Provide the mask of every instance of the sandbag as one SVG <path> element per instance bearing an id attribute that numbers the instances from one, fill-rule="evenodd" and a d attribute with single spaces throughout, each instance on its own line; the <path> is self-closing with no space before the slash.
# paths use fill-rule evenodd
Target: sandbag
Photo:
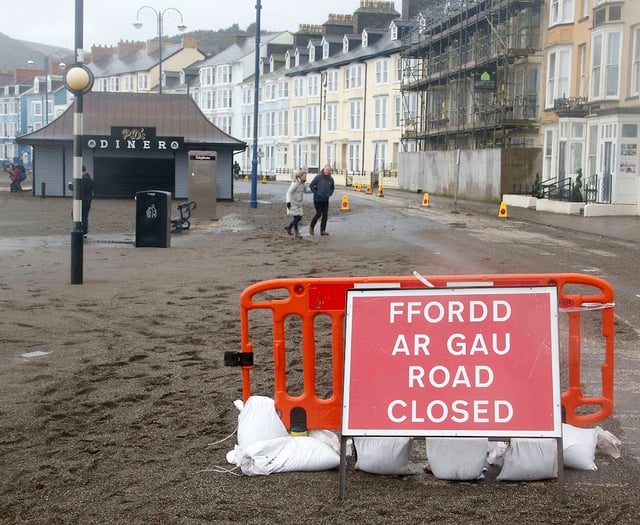
<path id="1" fill-rule="evenodd" d="M 436 478 L 448 480 L 474 480 L 483 479 L 486 468 L 487 451 L 489 442 L 487 438 L 472 438 L 456 437 L 454 438 L 426 438 L 426 452 L 430 470 Z"/>
<path id="2" fill-rule="evenodd" d="M 235 405 L 239 408 L 240 412 L 238 418 L 238 427 L 237 431 L 238 445 L 243 449 L 254 443 L 280 437 L 284 437 L 289 435 L 285 427 L 275 409 L 274 400 L 268 397 L 262 396 L 250 396 L 244 406 L 241 401 L 236 401 Z"/>
<path id="3" fill-rule="evenodd" d="M 558 469 L 557 460 L 557 440 L 549 438 L 513 438 L 504 455 L 503 466 L 497 478 L 500 481 L 530 481 L 556 478 Z"/>
<path id="4" fill-rule="evenodd" d="M 581 428 L 563 423 L 563 462 L 566 467 L 584 470 L 598 470 L 595 461 L 595 457 L 598 434 L 597 428 Z"/>
<path id="5" fill-rule="evenodd" d="M 279 472 L 308 471 L 315 471 L 330 470 L 338 467 L 340 463 L 340 455 L 327 444 L 317 439 L 307 436 L 294 437 L 287 436 L 256 442 L 243 449 L 237 446 L 227 454 L 227 461 L 232 464 L 238 465 L 243 473 L 247 475 L 266 475 Z"/>
<path id="6" fill-rule="evenodd" d="M 356 461 L 355 468 L 359 470 L 375 474 L 390 475 L 405 475 L 409 473 L 409 458 L 411 450 L 411 438 L 407 437 L 376 437 L 365 436 L 361 437 L 354 437 L 353 442 L 357 457 Z"/>

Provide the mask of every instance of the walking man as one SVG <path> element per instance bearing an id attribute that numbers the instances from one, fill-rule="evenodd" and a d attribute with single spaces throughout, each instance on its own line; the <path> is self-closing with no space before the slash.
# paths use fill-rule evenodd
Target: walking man
<path id="1" fill-rule="evenodd" d="M 335 186 L 332 176 L 332 167 L 327 163 L 314 178 L 310 184 L 310 188 L 313 193 L 313 201 L 315 209 L 315 214 L 311 221 L 309 231 L 310 235 L 314 235 L 314 229 L 319 219 L 320 221 L 320 235 L 330 235 L 326 230 L 329 206 L 329 199 L 334 192 Z"/>

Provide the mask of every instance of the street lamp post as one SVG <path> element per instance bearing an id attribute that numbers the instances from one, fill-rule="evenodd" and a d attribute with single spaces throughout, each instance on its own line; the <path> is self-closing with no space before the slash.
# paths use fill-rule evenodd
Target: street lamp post
<path id="1" fill-rule="evenodd" d="M 136 29 L 140 29 L 144 24 L 140 21 L 140 15 L 143 11 L 148 10 L 152 11 L 156 17 L 157 25 L 159 49 L 159 93 L 162 94 L 162 64 L 163 60 L 162 55 L 162 40 L 164 16 L 169 12 L 174 12 L 179 16 L 180 22 L 177 26 L 178 30 L 182 32 L 186 30 L 187 26 L 184 23 L 182 13 L 177 9 L 173 7 L 168 7 L 161 11 L 158 10 L 151 6 L 146 5 L 139 8 L 136 15 L 136 19 L 133 24 Z"/>
<path id="2" fill-rule="evenodd" d="M 49 78 L 50 70 L 49 72 L 50 62 L 53 55 L 47 55 L 39 51 L 35 51 L 43 57 L 44 63 L 44 76 L 45 86 L 44 109 L 44 122 L 46 126 L 48 123 L 49 99 Z M 60 69 L 64 69 L 67 65 L 61 60 L 59 64 Z M 30 65 L 34 65 L 36 63 L 31 59 L 26 62 Z"/>
<path id="3" fill-rule="evenodd" d="M 257 208 L 257 186 L 258 144 L 258 125 L 259 103 L 259 88 L 260 66 L 260 34 L 261 30 L 260 26 L 261 4 L 261 0 L 257 0 L 256 7 L 255 55 L 254 70 L 254 97 L 253 120 L 253 139 L 252 172 L 251 181 L 250 208 Z"/>
<path id="4" fill-rule="evenodd" d="M 89 68 L 84 64 L 83 39 L 83 0 L 75 0 L 75 64 L 65 71 L 65 82 L 68 89 L 74 93 L 73 138 L 73 200 L 72 217 L 74 226 L 71 235 L 71 284 L 83 284 L 83 235 L 81 222 L 82 202 L 82 187 L 81 183 L 82 171 L 82 145 L 81 141 L 83 133 L 83 95 L 92 89 L 94 78 Z"/>

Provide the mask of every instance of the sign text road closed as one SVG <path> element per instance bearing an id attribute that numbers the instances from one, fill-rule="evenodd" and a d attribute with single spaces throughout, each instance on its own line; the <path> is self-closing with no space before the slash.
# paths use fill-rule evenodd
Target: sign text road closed
<path id="1" fill-rule="evenodd" d="M 348 290 L 347 297 L 342 431 L 347 435 L 403 435 L 560 437 L 561 427 L 558 342 L 557 290 L 553 286 L 499 288 L 362 289 Z"/>

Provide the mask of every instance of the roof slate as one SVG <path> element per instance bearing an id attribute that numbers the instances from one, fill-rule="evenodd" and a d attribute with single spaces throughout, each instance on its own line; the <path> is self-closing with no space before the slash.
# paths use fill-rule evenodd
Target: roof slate
<path id="1" fill-rule="evenodd" d="M 83 127 L 85 135 L 111 135 L 111 126 L 122 127 L 154 127 L 158 136 L 183 136 L 185 144 L 210 147 L 214 145 L 227 146 L 236 150 L 245 150 L 246 143 L 225 133 L 206 118 L 191 96 L 180 94 L 147 94 L 90 92 L 83 96 Z M 70 105 L 64 113 L 43 128 L 17 138 L 18 142 L 30 144 L 54 141 L 73 141 L 73 129 L 74 106 Z"/>

